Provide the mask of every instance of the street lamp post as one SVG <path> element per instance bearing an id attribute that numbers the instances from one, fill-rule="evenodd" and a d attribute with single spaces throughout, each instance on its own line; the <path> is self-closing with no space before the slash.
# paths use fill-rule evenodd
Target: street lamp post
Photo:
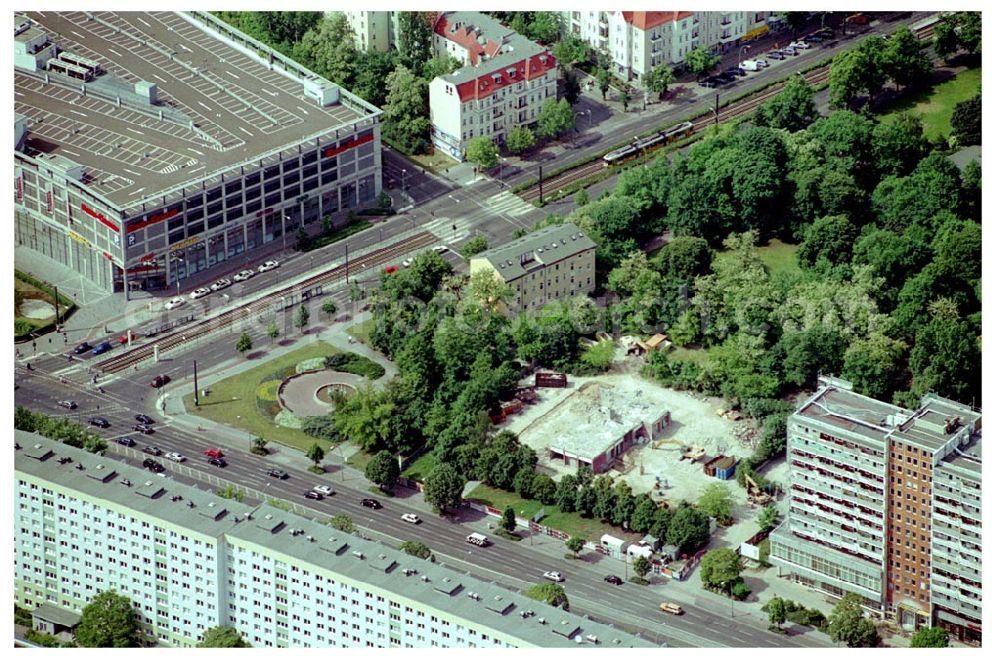
<path id="1" fill-rule="evenodd" d="M 402 175 L 402 188 L 405 193 L 406 189 L 406 170 L 407 169 L 403 168 L 401 169 Z"/>
<path id="2" fill-rule="evenodd" d="M 502 190 L 504 186 L 503 179 L 503 170 L 506 159 L 500 156 L 499 186 Z"/>
<path id="3" fill-rule="evenodd" d="M 282 214 L 282 233 L 283 251 L 283 255 L 286 250 L 286 222 L 290 222 L 291 220 L 290 216 L 286 214 Z"/>

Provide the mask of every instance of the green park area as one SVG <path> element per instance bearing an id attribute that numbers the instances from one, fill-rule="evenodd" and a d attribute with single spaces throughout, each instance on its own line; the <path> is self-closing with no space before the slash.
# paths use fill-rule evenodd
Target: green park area
<path id="1" fill-rule="evenodd" d="M 971 99 L 979 92 L 982 83 L 981 66 L 959 71 L 955 77 L 910 95 L 905 95 L 884 109 L 880 116 L 883 121 L 899 113 L 910 112 L 920 120 L 924 128 L 924 134 L 928 139 L 947 138 L 952 133 L 951 122 L 952 113 L 958 103 Z"/>
<path id="2" fill-rule="evenodd" d="M 785 243 L 773 238 L 769 243 L 755 248 L 757 254 L 773 277 L 781 273 L 785 273 L 792 277 L 796 277 L 802 272 L 798 264 L 796 255 L 797 245 Z M 733 254 L 732 250 L 719 251 L 718 256 Z"/>
<path id="3" fill-rule="evenodd" d="M 199 405 L 195 406 L 193 393 L 183 397 L 188 412 L 247 432 L 270 441 L 279 442 L 305 451 L 315 443 L 328 450 L 331 442 L 307 434 L 296 428 L 284 427 L 275 423 L 274 417 L 280 410 L 277 400 L 277 389 L 283 379 L 295 374 L 296 365 L 308 360 L 335 356 L 346 359 L 346 363 L 331 369 L 378 377 L 385 370 L 367 359 L 340 350 L 324 342 L 316 342 L 299 349 L 258 364 L 243 372 L 202 387 L 208 389 L 208 395 L 200 398 Z"/>
<path id="4" fill-rule="evenodd" d="M 14 290 L 14 338 L 22 338 L 38 331 L 42 331 L 55 323 L 55 293 L 51 286 L 21 271 L 15 271 Z M 73 301 L 60 294 L 59 298 L 61 319 L 64 320 L 76 307 Z M 47 316 L 38 316 L 43 310 Z"/>

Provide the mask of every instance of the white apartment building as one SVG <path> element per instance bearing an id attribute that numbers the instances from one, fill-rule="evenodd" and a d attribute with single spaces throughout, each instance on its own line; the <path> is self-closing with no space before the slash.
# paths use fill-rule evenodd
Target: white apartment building
<path id="1" fill-rule="evenodd" d="M 398 19 L 399 11 L 344 11 L 340 13 L 344 15 L 353 31 L 357 48 L 363 51 L 375 50 L 385 52 L 397 47 L 399 30 Z"/>
<path id="2" fill-rule="evenodd" d="M 450 54 L 465 64 L 460 70 L 445 76 L 436 77 L 429 85 L 430 114 L 433 145 L 456 159 L 462 160 L 469 141 L 475 137 L 486 136 L 498 143 L 503 143 L 511 128 L 536 123 L 544 101 L 556 98 L 556 59 L 545 48 L 505 27 L 495 20 L 477 12 L 444 12 L 435 22 L 433 42 L 435 54 Z"/>
<path id="3" fill-rule="evenodd" d="M 455 570 L 408 555 L 376 541 L 367 541 L 265 504 L 255 508 L 31 433 L 15 431 L 14 602 L 30 610 L 42 604 L 78 613 L 99 592 L 112 588 L 132 599 L 149 644 L 192 647 L 212 625 L 234 626 L 256 647 L 655 647 L 652 642 L 609 626 L 551 607 Z"/>
<path id="4" fill-rule="evenodd" d="M 513 290 L 514 298 L 508 309 L 514 313 L 540 308 L 550 301 L 589 293 L 594 289 L 596 278 L 596 244 L 574 223 L 546 227 L 470 258 L 470 275 L 482 270 L 489 270 Z"/>
<path id="5" fill-rule="evenodd" d="M 682 64 L 687 53 L 702 45 L 716 52 L 727 51 L 742 40 L 753 39 L 767 33 L 769 12 L 700 12 L 682 11 L 648 12 L 613 11 L 563 11 L 561 15 L 564 32 L 578 37 L 589 43 L 594 50 L 608 52 L 612 62 L 612 73 L 624 80 L 640 79 L 648 71 L 660 64 L 678 66 Z"/>

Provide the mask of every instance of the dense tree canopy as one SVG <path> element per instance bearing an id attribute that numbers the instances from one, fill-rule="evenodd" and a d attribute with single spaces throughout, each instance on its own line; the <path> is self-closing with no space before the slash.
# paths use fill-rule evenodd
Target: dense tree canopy
<path id="1" fill-rule="evenodd" d="M 96 594 L 83 609 L 80 620 L 75 632 L 76 640 L 82 647 L 135 647 L 140 645 L 140 629 L 137 614 L 129 598 L 118 594 L 113 589 Z"/>

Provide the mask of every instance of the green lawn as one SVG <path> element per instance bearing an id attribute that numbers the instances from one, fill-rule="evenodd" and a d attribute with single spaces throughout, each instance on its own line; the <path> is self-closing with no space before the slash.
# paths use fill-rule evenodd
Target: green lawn
<path id="1" fill-rule="evenodd" d="M 364 472 L 373 455 L 362 450 L 359 450 L 358 452 L 346 459 L 347 465 Z"/>
<path id="2" fill-rule="evenodd" d="M 200 400 L 200 406 L 194 406 L 194 393 L 184 396 L 185 408 L 190 413 L 261 436 L 268 440 L 282 443 L 305 451 L 316 442 L 328 451 L 332 443 L 308 435 L 298 430 L 278 426 L 258 411 L 256 403 L 256 391 L 263 378 L 286 367 L 293 366 L 306 359 L 331 355 L 342 351 L 324 342 L 317 342 L 299 349 L 263 362 L 241 373 L 208 385 L 209 395 Z M 269 354 L 281 353 L 276 350 Z"/>
<path id="3" fill-rule="evenodd" d="M 772 275 L 784 272 L 795 275 L 801 272 L 797 262 L 796 253 L 797 245 L 789 244 L 773 238 L 766 246 L 761 246 L 756 248 L 758 255 Z M 724 256 L 730 253 L 729 249 L 717 253 L 717 256 Z"/>
<path id="4" fill-rule="evenodd" d="M 599 520 L 582 518 L 576 513 L 566 513 L 559 511 L 553 506 L 546 505 L 546 514 L 541 521 L 541 524 L 593 542 L 599 541 L 600 537 L 605 533 L 620 534 L 621 530 L 603 523 Z M 524 500 L 518 494 L 489 487 L 481 483 L 475 490 L 466 496 L 467 499 L 474 500 L 501 510 L 510 505 L 517 516 L 528 519 L 535 515 L 543 505 L 538 500 Z"/>
<path id="5" fill-rule="evenodd" d="M 674 346 L 670 349 L 670 359 L 676 361 L 688 361 L 700 364 L 704 363 L 707 359 L 707 351 L 702 348 L 687 348 Z"/>
<path id="6" fill-rule="evenodd" d="M 902 97 L 886 107 L 880 114 L 883 121 L 898 113 L 908 111 L 920 119 L 924 127 L 924 133 L 927 138 L 948 137 L 951 133 L 951 116 L 956 105 L 975 96 L 982 82 L 981 67 L 976 67 L 959 72 L 954 78 L 922 91 Z"/>
<path id="7" fill-rule="evenodd" d="M 433 468 L 434 464 L 434 460 L 432 452 L 427 452 L 419 457 L 409 466 L 404 471 L 402 476 L 416 480 L 423 480 L 430 472 Z"/>
<path id="8" fill-rule="evenodd" d="M 372 317 L 358 324 L 353 325 L 347 328 L 347 333 L 371 348 L 370 335 L 375 325 L 375 321 Z"/>

